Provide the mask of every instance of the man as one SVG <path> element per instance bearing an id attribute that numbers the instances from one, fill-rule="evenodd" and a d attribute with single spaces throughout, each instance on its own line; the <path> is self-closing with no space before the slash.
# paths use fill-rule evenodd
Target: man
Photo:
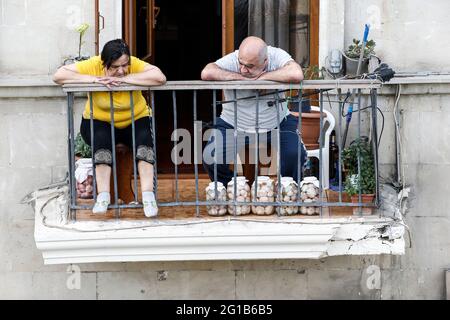
<path id="1" fill-rule="evenodd" d="M 299 157 L 301 171 L 306 161 L 306 151 L 299 138 L 298 131 L 298 119 L 289 113 L 286 103 L 276 102 L 281 98 L 278 94 L 264 95 L 260 92 L 259 111 L 256 115 L 257 104 L 256 99 L 242 99 L 237 101 L 237 121 L 238 141 L 237 150 L 240 151 L 244 145 L 249 143 L 252 137 L 256 141 L 256 118 L 258 118 L 259 141 L 263 143 L 272 140 L 276 145 L 277 141 L 271 131 L 280 128 L 280 145 L 281 175 L 293 177 L 297 181 L 299 164 Z M 225 56 L 213 63 L 209 63 L 203 70 L 201 74 L 202 80 L 267 80 L 292 83 L 300 83 L 303 79 L 303 74 L 301 68 L 288 53 L 281 49 L 269 46 L 261 39 L 253 36 L 244 39 L 238 50 Z M 233 131 L 235 124 L 235 109 L 234 102 L 223 104 L 221 116 L 217 119 L 215 128 L 223 135 L 217 139 L 217 150 L 211 151 L 211 156 L 216 156 L 217 162 L 217 180 L 225 185 L 233 178 L 233 173 L 227 165 L 234 159 L 234 144 Z M 236 90 L 236 99 L 255 96 L 257 90 Z M 208 161 L 205 156 L 204 166 L 210 177 L 214 181 L 214 161 Z M 234 100 L 233 90 L 225 90 L 225 101 Z M 205 150 L 213 148 L 214 134 L 209 140 Z M 300 154 L 298 158 L 298 147 L 300 142 Z M 222 144 L 220 148 L 218 141 Z"/>

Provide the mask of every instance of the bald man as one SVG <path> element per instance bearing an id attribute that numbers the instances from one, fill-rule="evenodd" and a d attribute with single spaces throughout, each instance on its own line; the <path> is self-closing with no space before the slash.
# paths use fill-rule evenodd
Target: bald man
<path id="1" fill-rule="evenodd" d="M 258 116 L 256 99 L 243 99 L 237 101 L 237 123 L 234 121 L 234 102 L 222 104 L 222 113 L 216 120 L 215 128 L 221 132 L 222 147 L 218 146 L 218 150 L 213 149 L 214 135 L 209 140 L 204 153 L 204 166 L 210 177 L 214 181 L 214 166 L 211 159 L 216 153 L 218 165 L 217 170 L 218 181 L 225 185 L 232 179 L 233 174 L 228 165 L 234 158 L 234 144 L 233 131 L 235 124 L 238 131 L 238 152 L 242 150 L 244 145 L 256 141 L 256 119 L 258 118 L 259 143 L 269 145 L 271 140 L 277 141 L 274 129 L 280 129 L 280 141 L 281 175 L 297 179 L 299 163 L 301 172 L 306 161 L 306 151 L 297 133 L 298 119 L 289 113 L 286 102 L 276 104 L 275 101 L 284 97 L 280 94 L 260 96 Z M 301 68 L 285 50 L 269 46 L 261 39 L 253 36 L 243 40 L 239 49 L 206 66 L 201 73 L 202 80 L 217 81 L 242 81 L 267 80 L 290 83 L 300 83 L 303 79 L 303 73 Z M 255 96 L 257 90 L 236 90 L 236 99 Z M 233 90 L 225 90 L 225 100 L 229 101 L 234 99 Z M 298 156 L 298 146 L 300 142 L 301 157 Z"/>

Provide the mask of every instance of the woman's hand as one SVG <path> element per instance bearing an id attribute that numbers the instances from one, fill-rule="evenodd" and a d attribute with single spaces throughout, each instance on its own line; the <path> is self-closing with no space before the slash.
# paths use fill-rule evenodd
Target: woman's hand
<path id="1" fill-rule="evenodd" d="M 124 82 L 118 77 L 99 77 L 93 82 L 96 83 L 101 84 L 105 86 L 110 89 L 111 89 L 112 86 L 119 86 Z"/>

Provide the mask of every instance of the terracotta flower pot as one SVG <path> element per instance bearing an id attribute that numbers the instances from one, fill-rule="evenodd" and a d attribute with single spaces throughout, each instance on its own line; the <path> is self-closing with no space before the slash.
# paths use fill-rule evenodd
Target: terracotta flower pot
<path id="1" fill-rule="evenodd" d="M 357 207 L 353 207 L 353 214 L 356 215 L 360 215 L 360 211 L 362 215 L 372 215 L 375 208 L 371 207 L 363 207 L 361 208 Z M 373 203 L 375 198 L 375 194 L 361 194 L 361 203 Z M 359 198 L 358 194 L 351 196 L 351 199 L 352 203 L 359 203 Z"/>

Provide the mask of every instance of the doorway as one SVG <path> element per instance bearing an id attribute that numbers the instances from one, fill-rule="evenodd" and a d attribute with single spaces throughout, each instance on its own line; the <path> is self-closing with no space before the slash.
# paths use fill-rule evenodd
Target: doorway
<path id="1" fill-rule="evenodd" d="M 205 65 L 221 57 L 222 34 L 221 25 L 221 0 L 197 0 L 193 1 L 179 0 L 155 0 L 154 5 L 155 9 L 154 40 L 152 56 L 152 63 L 159 67 L 170 81 L 179 80 L 200 80 L 201 71 Z M 174 129 L 172 92 L 161 91 L 155 93 L 155 103 L 158 169 L 158 173 L 174 173 L 174 166 L 171 160 L 171 152 L 174 145 L 171 136 Z M 193 93 L 189 91 L 178 91 L 176 96 L 177 104 L 177 127 L 185 129 L 193 133 Z M 137 31 L 147 26 L 146 18 L 147 14 L 145 6 L 148 1 L 136 1 L 136 8 L 136 45 L 136 56 L 144 59 L 150 38 L 147 33 Z M 212 92 L 200 91 L 197 94 L 197 119 L 205 123 L 212 121 Z M 179 165 L 179 172 L 193 173 L 193 165 L 183 165 Z"/>

